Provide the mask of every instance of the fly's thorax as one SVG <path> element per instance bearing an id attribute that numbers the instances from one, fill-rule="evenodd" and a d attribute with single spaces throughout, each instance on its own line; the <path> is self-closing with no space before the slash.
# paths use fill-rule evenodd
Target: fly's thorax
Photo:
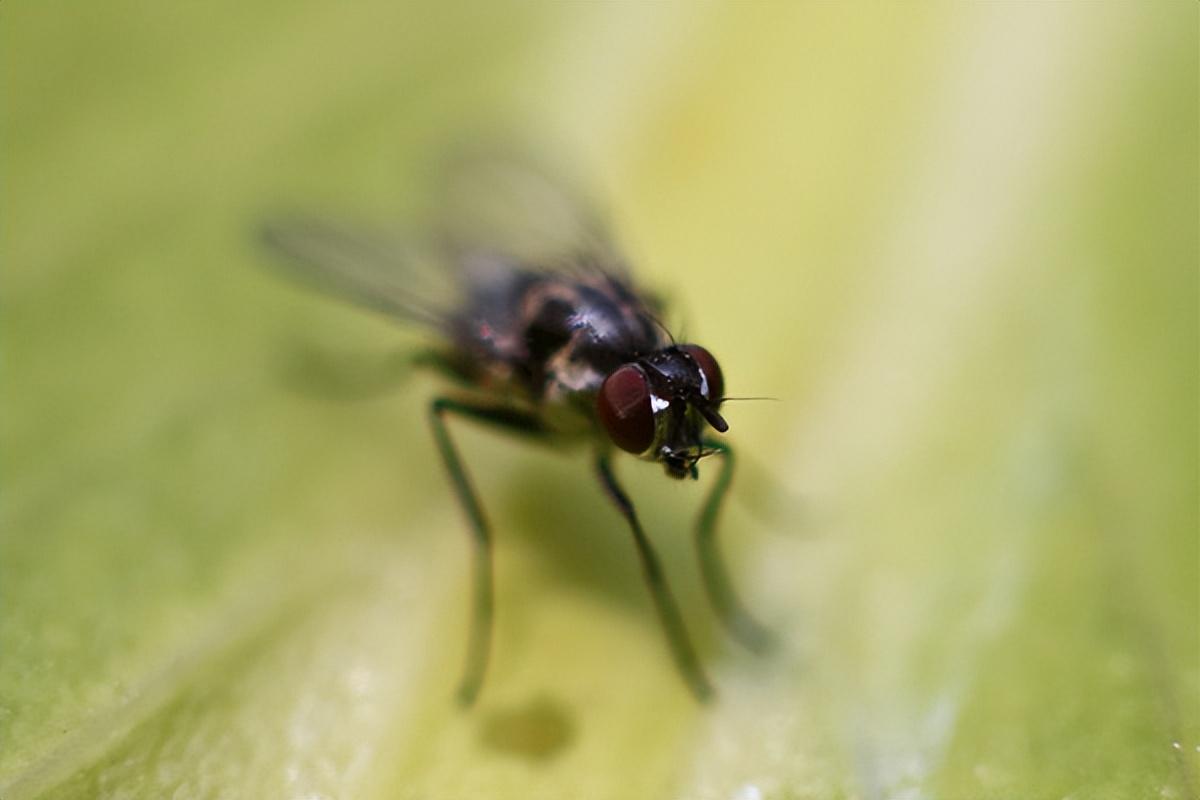
<path id="1" fill-rule="evenodd" d="M 530 391 L 547 405 L 571 402 L 579 395 L 592 400 L 608 374 L 619 366 L 661 346 L 660 331 L 636 297 L 603 276 L 590 276 L 569 280 L 561 276 L 550 276 L 527 285 L 519 304 L 519 316 L 523 351 L 518 359 L 520 367 L 528 377 Z"/>

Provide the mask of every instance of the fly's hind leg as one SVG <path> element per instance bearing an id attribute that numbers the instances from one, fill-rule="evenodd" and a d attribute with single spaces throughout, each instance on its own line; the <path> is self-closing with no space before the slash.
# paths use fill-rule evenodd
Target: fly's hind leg
<path id="1" fill-rule="evenodd" d="M 469 707 L 477 698 L 485 674 L 490 646 L 493 612 L 492 536 L 486 517 L 446 426 L 445 414 L 451 413 L 486 423 L 513 432 L 536 435 L 545 434 L 545 428 L 536 416 L 515 409 L 477 404 L 442 397 L 434 400 L 430 408 L 430 422 L 440 455 L 450 477 L 459 500 L 467 514 L 474 545 L 472 615 L 465 666 L 457 694 L 459 701 Z"/>
<path id="2" fill-rule="evenodd" d="M 767 651 L 773 644 L 773 635 L 751 616 L 734 592 L 716 542 L 716 520 L 732 480 L 734 461 L 732 449 L 722 441 L 706 440 L 703 446 L 722 458 L 721 470 L 702 508 L 695 531 L 695 541 L 705 588 L 715 612 L 732 636 L 749 649 L 759 653 Z"/>
<path id="3" fill-rule="evenodd" d="M 642 565 L 645 579 L 654 601 L 675 661 L 689 688 L 699 700 L 707 700 L 712 694 L 713 690 L 701 667 L 689 638 L 682 618 L 668 585 L 659 560 L 637 517 L 631 501 L 616 481 L 607 455 L 601 453 L 596 459 L 596 468 L 606 492 L 625 518 L 631 529 Z"/>

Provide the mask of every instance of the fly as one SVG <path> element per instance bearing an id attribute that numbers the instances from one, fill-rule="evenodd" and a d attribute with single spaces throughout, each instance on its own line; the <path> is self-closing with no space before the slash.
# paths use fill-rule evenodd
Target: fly
<path id="1" fill-rule="evenodd" d="M 769 633 L 749 615 L 733 591 L 716 542 L 716 520 L 733 478 L 734 454 L 729 444 L 716 436 L 729 430 L 720 410 L 725 398 L 722 371 L 713 353 L 698 344 L 677 342 L 661 322 L 661 304 L 636 286 L 604 227 L 579 199 L 537 170 L 506 161 L 475 159 L 444 177 L 441 214 L 424 236 L 391 240 L 380 232 L 354 229 L 315 219 L 284 219 L 264 227 L 263 237 L 289 275 L 326 292 L 434 333 L 436 343 L 419 363 L 433 365 L 456 385 L 454 391 L 431 400 L 428 420 L 440 457 L 468 521 L 473 547 L 473 601 L 467 651 L 458 697 L 466 706 L 474 702 L 482 686 L 489 654 L 493 616 L 492 531 L 447 424 L 450 418 L 468 419 L 533 441 L 586 443 L 591 447 L 598 481 L 629 527 L 673 659 L 691 692 L 701 700 L 713 692 L 695 651 L 657 555 L 612 467 L 616 450 L 661 464 L 672 479 L 697 478 L 701 460 L 719 457 L 720 469 L 698 515 L 694 536 L 704 587 L 716 614 L 734 638 L 758 652 L 769 644 Z"/>

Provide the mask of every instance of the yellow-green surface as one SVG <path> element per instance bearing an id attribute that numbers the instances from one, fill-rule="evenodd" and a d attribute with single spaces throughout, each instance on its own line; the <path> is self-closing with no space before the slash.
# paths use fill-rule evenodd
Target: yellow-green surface
<path id="1" fill-rule="evenodd" d="M 26 3 L 0 3 L 3 414 L 0 418 L 0 797 L 459 798 L 1189 798 L 1200 792 L 1200 553 L 1198 549 L 1198 9 L 1194 2 L 903 6 L 634 4 Z M 676 319 L 721 358 L 732 393 L 779 396 L 782 402 L 730 406 L 731 440 L 753 459 L 724 522 L 738 583 L 786 644 L 767 660 L 742 653 L 714 628 L 697 581 L 687 533 L 700 488 L 669 483 L 654 466 L 621 463 L 721 692 L 711 707 L 697 707 L 672 670 L 626 534 L 579 459 L 530 451 L 479 430 L 459 433 L 498 532 L 498 624 L 491 672 L 479 707 L 464 713 L 450 701 L 465 641 L 468 542 L 422 421 L 435 381 L 419 376 L 395 393 L 344 401 L 299 352 L 366 372 L 416 340 L 381 322 L 274 282 L 248 234 L 270 208 L 325 208 L 388 220 L 419 206 L 418 167 L 446 144 L 477 130 L 502 130 L 556 145 L 604 194 L 643 277 L 678 301 Z"/>

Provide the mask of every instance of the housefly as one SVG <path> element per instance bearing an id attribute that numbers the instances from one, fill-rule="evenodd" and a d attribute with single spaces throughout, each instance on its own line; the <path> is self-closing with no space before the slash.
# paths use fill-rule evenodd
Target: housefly
<path id="1" fill-rule="evenodd" d="M 566 184 L 549 179 L 544 171 L 513 160 L 473 158 L 462 161 L 440 177 L 434 216 L 422 236 L 399 237 L 311 218 L 280 219 L 265 226 L 263 236 L 289 277 L 433 334 L 436 343 L 418 362 L 433 366 L 451 381 L 454 390 L 431 400 L 428 419 L 435 445 L 466 516 L 473 545 L 473 604 L 466 659 L 457 697 L 465 704 L 473 703 L 482 685 L 489 653 L 493 613 L 492 531 L 447 424 L 451 418 L 466 419 L 531 440 L 590 444 L 598 481 L 629 527 L 673 659 L 691 691 L 702 700 L 712 693 L 654 549 L 611 465 L 617 450 L 660 464 L 671 479 L 697 478 L 702 460 L 719 457 L 720 468 L 695 525 L 695 543 L 706 593 L 718 617 L 735 638 L 755 651 L 766 647 L 770 635 L 746 611 L 731 588 L 715 539 L 715 523 L 733 477 L 734 455 L 729 444 L 715 436 L 729 430 L 720 408 L 726 399 L 722 371 L 715 356 L 702 345 L 677 342 L 660 320 L 664 308 L 654 296 L 639 290 L 599 216 Z"/>

